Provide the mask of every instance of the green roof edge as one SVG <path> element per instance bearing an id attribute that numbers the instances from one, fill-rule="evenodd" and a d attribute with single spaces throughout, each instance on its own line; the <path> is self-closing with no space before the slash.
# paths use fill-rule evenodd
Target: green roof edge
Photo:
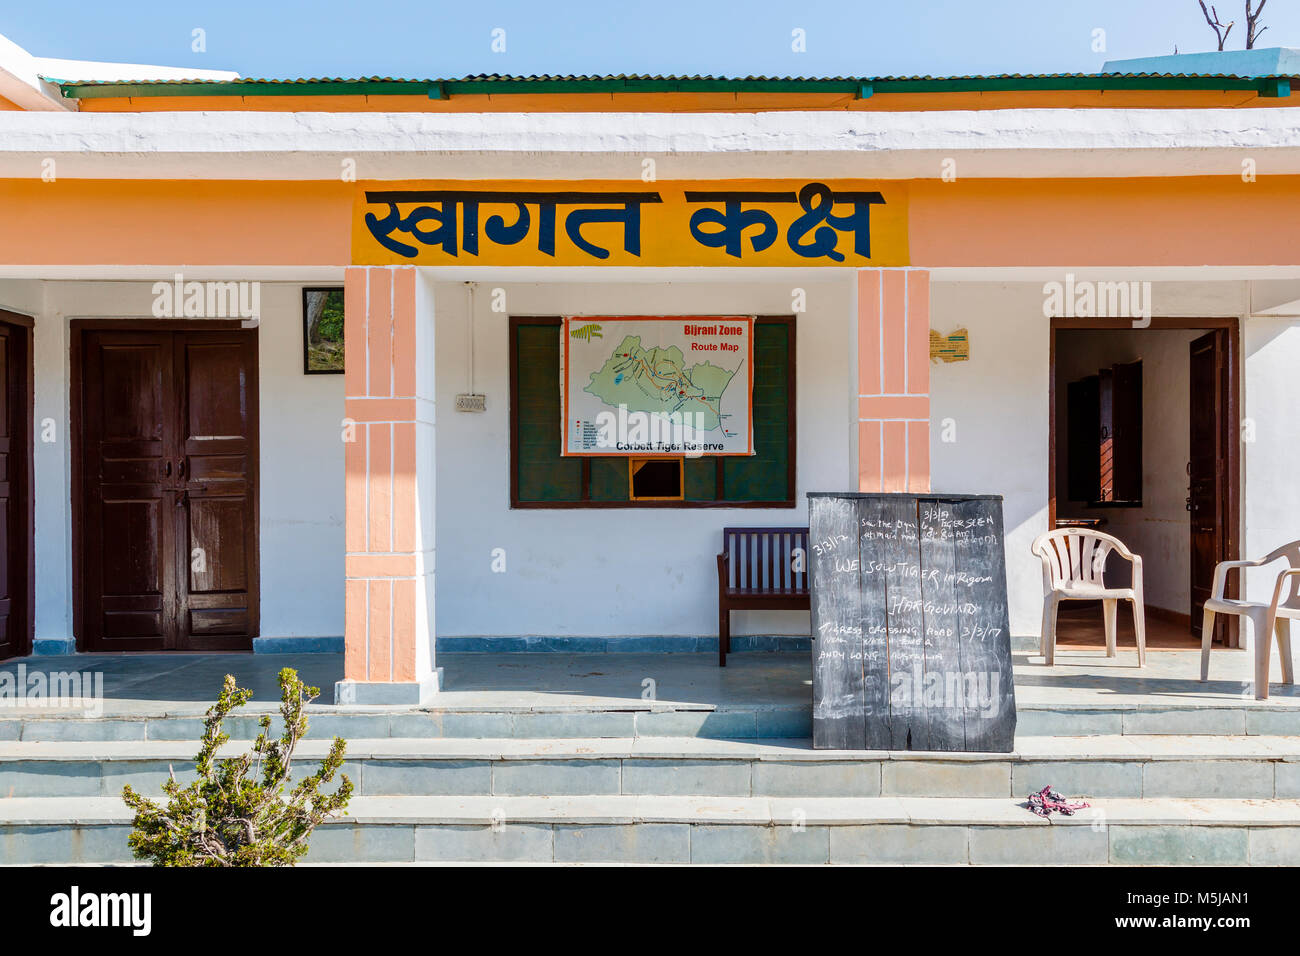
<path id="1" fill-rule="evenodd" d="M 55 80 L 65 98 L 184 96 L 413 95 L 441 98 L 470 94 L 661 92 L 845 93 L 860 97 L 865 92 L 896 93 L 1148 90 L 1192 90 L 1253 91 L 1265 96 L 1289 95 L 1289 78 L 1176 75 L 1111 75 L 1090 75 L 922 78 L 746 79 L 708 78 L 663 79 L 659 78 L 473 78 L 445 80 L 326 80 L 270 81 L 264 80 L 113 82 L 80 83 Z"/>

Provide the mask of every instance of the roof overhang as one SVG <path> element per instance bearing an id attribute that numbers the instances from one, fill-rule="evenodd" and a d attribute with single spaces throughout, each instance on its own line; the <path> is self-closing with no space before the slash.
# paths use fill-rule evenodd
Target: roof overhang
<path id="1" fill-rule="evenodd" d="M 77 110 L 77 102 L 65 98 L 58 86 L 43 79 L 40 61 L 4 36 L 0 36 L 0 95 L 25 110 L 66 112 Z"/>
<path id="2" fill-rule="evenodd" d="M 0 34 L 0 96 L 12 102 L 23 110 L 43 112 L 65 112 L 78 110 L 78 101 L 59 86 L 61 82 L 49 77 L 73 75 L 94 83 L 151 81 L 162 83 L 191 78 L 200 82 L 217 83 L 238 80 L 240 74 L 230 71 L 210 70 L 39 57 L 33 55 L 6 37 Z"/>
<path id="3" fill-rule="evenodd" d="M 938 179 L 950 159 L 961 178 L 1028 178 L 1241 175 L 1244 159 L 1254 160 L 1257 175 L 1300 174 L 1300 107 L 1265 110 L 1018 110 L 851 113 L 839 111 L 743 113 L 278 113 L 272 112 L 0 113 L 0 177 L 28 177 L 45 157 L 56 158 L 59 178 L 340 180 L 344 161 L 353 160 L 360 180 L 460 178 L 599 179 L 641 178 L 643 159 L 655 157 L 659 179 L 819 176 L 894 179 Z"/>

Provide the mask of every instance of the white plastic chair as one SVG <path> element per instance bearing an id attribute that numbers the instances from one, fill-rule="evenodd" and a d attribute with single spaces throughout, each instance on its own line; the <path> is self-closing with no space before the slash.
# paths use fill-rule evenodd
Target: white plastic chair
<path id="1" fill-rule="evenodd" d="M 1215 614 L 1231 614 L 1251 620 L 1255 657 L 1254 680 L 1256 699 L 1267 699 L 1271 635 L 1276 635 L 1281 662 L 1283 681 L 1287 684 L 1295 683 L 1290 641 L 1290 619 L 1300 618 L 1300 539 L 1275 550 L 1262 559 L 1220 562 L 1216 565 L 1211 597 L 1205 602 L 1202 633 L 1201 682 L 1208 679 L 1209 658 Z M 1278 572 L 1270 604 L 1227 598 L 1223 596 L 1228 571 L 1233 568 L 1261 567 L 1282 558 L 1287 558 L 1289 567 Z"/>
<path id="2" fill-rule="evenodd" d="M 1100 600 L 1103 605 L 1107 657 L 1116 657 L 1117 603 L 1121 600 L 1132 601 L 1139 668 L 1144 666 L 1146 653 L 1141 557 L 1129 551 L 1121 541 L 1113 536 L 1092 529 L 1066 528 L 1046 532 L 1035 539 L 1030 549 L 1043 561 L 1044 605 L 1040 649 L 1048 666 L 1054 665 L 1057 612 L 1060 602 L 1068 600 Z M 1106 587 L 1104 576 L 1107 558 L 1113 549 L 1132 564 L 1132 583 L 1126 588 Z"/>

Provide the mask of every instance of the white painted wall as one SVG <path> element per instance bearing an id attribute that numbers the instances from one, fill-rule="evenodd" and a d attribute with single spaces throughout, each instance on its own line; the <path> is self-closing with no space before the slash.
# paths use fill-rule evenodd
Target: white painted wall
<path id="1" fill-rule="evenodd" d="M 1300 115 L 1288 107 L 1277 109 L 1024 109 L 875 112 L 865 119 L 853 112 L 784 110 L 746 113 L 637 112 L 349 113 L 244 111 L 111 113 L 0 112 L 0 177 L 28 178 L 44 157 L 57 157 L 59 178 L 160 179 L 338 180 L 341 159 L 355 158 L 368 178 L 398 180 L 436 177 L 447 179 L 515 178 L 524 170 L 529 179 L 629 179 L 639 175 L 642 158 L 657 158 L 662 178 L 835 177 L 931 179 L 945 158 L 957 158 L 964 179 L 1224 175 L 1239 172 L 1242 155 L 1263 155 L 1268 175 L 1300 174 Z"/>
<path id="2" fill-rule="evenodd" d="M 260 442 L 261 634 L 265 636 L 338 636 L 343 631 L 343 451 L 340 422 L 343 416 L 342 375 L 303 375 L 300 285 L 264 282 L 261 291 L 262 320 L 259 328 Z M 151 318 L 151 282 L 0 282 L 0 306 L 34 314 L 35 414 L 35 568 L 36 588 L 35 637 L 64 639 L 72 634 L 71 534 L 69 418 L 69 320 L 73 318 Z M 44 421 L 53 421 L 55 441 L 41 442 Z"/>
<path id="3" fill-rule="evenodd" d="M 716 556 L 724 525 L 781 526 L 807 524 L 806 491 L 851 489 L 851 362 L 857 351 L 851 336 L 852 287 L 846 276 L 832 281 L 798 282 L 807 292 L 808 311 L 797 320 L 797 509 L 637 509 L 509 510 L 508 318 L 491 310 L 492 288 L 504 288 L 508 310 L 516 314 L 788 314 L 791 309 L 791 282 L 618 284 L 479 284 L 476 292 L 474 388 L 487 396 L 487 413 L 455 413 L 454 394 L 469 391 L 466 285 L 440 282 L 436 287 L 437 331 L 437 632 L 440 637 L 471 635 L 716 635 Z M 733 613 L 733 633 L 808 634 L 807 612 L 739 612 Z M 492 549 L 506 549 L 507 572 L 490 571 Z"/>
<path id="4" fill-rule="evenodd" d="M 343 375 L 307 375 L 303 374 L 301 293 L 299 285 L 265 284 L 262 296 L 263 318 L 259 326 L 261 455 L 260 493 L 261 565 L 261 637 L 343 635 L 344 527 L 344 445 L 342 439 L 344 394 Z"/>
<path id="5" fill-rule="evenodd" d="M 1185 506 L 1188 484 L 1186 469 L 1190 453 L 1189 389 L 1190 373 L 1189 342 L 1206 333 L 1202 330 L 1060 331 L 1057 338 L 1057 467 L 1058 517 L 1107 519 L 1101 530 L 1114 535 L 1143 558 L 1144 599 L 1148 605 L 1187 615 L 1190 608 L 1190 515 Z M 1143 506 L 1139 508 L 1088 508 L 1086 502 L 1068 501 L 1067 384 L 1116 364 L 1137 361 L 1143 362 Z M 1116 557 L 1107 568 L 1120 586 L 1128 580 L 1127 564 Z"/>
<path id="6" fill-rule="evenodd" d="M 436 625 L 438 635 L 709 635 L 716 632 L 715 555 L 724 524 L 803 524 L 807 490 L 848 490 L 854 483 L 854 335 L 852 288 L 846 277 L 713 282 L 479 284 L 475 322 L 475 388 L 488 396 L 487 414 L 455 413 L 453 397 L 469 388 L 466 286 L 446 281 L 426 288 L 423 276 L 420 313 L 436 312 L 436 448 L 424 453 L 436 457 Z M 505 289 L 509 310 L 520 314 L 789 312 L 792 285 L 808 290 L 808 311 L 798 321 L 798 509 L 509 510 L 507 315 L 491 312 L 491 288 Z M 972 338 L 970 362 L 932 365 L 932 472 L 936 491 L 1004 494 L 1012 629 L 1016 635 L 1037 634 L 1041 576 L 1028 544 L 1046 526 L 1048 411 L 1048 323 L 1042 316 L 1042 283 L 935 283 L 932 292 L 932 326 L 943 333 L 964 325 Z M 267 282 L 262 287 L 261 362 L 261 442 L 262 634 L 266 636 L 335 636 L 343 631 L 343 378 L 302 375 L 299 285 Z M 68 318 L 148 316 L 152 298 L 148 283 L 2 280 L 0 306 L 35 315 L 36 432 L 45 418 L 55 423 L 55 442 L 36 442 L 36 636 L 65 638 L 71 631 L 71 588 L 68 420 Z M 1245 553 L 1253 556 L 1300 535 L 1300 448 L 1294 410 L 1300 407 L 1300 319 L 1251 319 L 1243 326 L 1244 408 L 1257 437 L 1244 448 Z M 1157 285 L 1157 314 L 1230 314 L 1245 307 L 1244 283 Z M 738 612 L 734 633 L 807 633 L 807 615 L 801 612 Z M 491 550 L 506 548 L 507 573 L 490 572 Z M 1249 596 L 1267 598 L 1265 576 L 1251 576 Z M 634 521 L 638 532 L 631 544 L 624 527 Z M 947 424 L 955 429 L 955 442 L 943 441 Z"/>
<path id="7" fill-rule="evenodd" d="M 1041 564 L 1029 553 L 1032 540 L 1047 528 L 1049 322 L 1042 314 L 1042 285 L 1035 283 L 934 283 L 931 292 L 931 327 L 944 335 L 964 326 L 969 332 L 970 361 L 931 365 L 931 459 L 932 487 L 935 491 L 1003 495 L 1010 624 L 1013 635 L 1038 635 L 1042 610 Z"/>
<path id="8" fill-rule="evenodd" d="M 51 311 L 48 299 L 53 283 L 32 280 L 0 282 L 0 305 L 34 317 L 33 338 L 34 388 L 34 492 L 33 499 L 35 550 L 34 561 L 34 638 L 63 640 L 72 635 L 72 590 L 70 489 L 69 401 L 67 323 Z"/>
<path id="9" fill-rule="evenodd" d="M 932 288 L 932 328 L 944 334 L 964 326 L 970 331 L 971 361 L 932 367 L 932 480 L 934 489 L 1004 494 L 1009 596 L 1013 635 L 1038 635 L 1041 608 L 1041 569 L 1028 550 L 1033 538 L 1047 528 L 1049 321 L 1043 317 L 1042 282 L 935 282 Z M 1300 536 L 1300 432 L 1295 411 L 1300 408 L 1300 318 L 1270 319 L 1251 317 L 1243 325 L 1243 408 L 1256 427 L 1256 442 L 1243 445 L 1243 555 L 1255 557 Z M 1276 281 L 1157 282 L 1152 285 L 1153 314 L 1160 316 L 1245 316 L 1252 301 L 1260 308 L 1295 298 L 1295 289 Z M 1275 573 L 1251 571 L 1246 589 L 1251 600 L 1267 600 Z M 1148 454 L 1185 464 L 1187 451 L 1175 442 L 1156 444 Z M 1168 592 L 1187 579 L 1170 539 Z M 1167 437 L 1186 441 L 1186 414 Z M 1164 515 L 1181 506 L 1184 491 L 1162 505 Z M 1143 432 L 1158 432 L 1168 426 L 1146 417 Z M 1166 488 L 1186 488 L 1181 477 L 1159 479 Z M 955 427 L 956 442 L 943 442 L 945 420 Z M 1187 388 L 1185 377 L 1172 386 L 1182 396 Z M 1051 279 L 1064 279 L 1065 269 Z M 1164 544 L 1154 548 L 1164 556 Z"/>
<path id="10" fill-rule="evenodd" d="M 428 270 L 417 270 L 415 287 L 416 341 L 416 454 L 417 562 L 416 657 L 414 677 L 422 682 L 435 666 L 437 588 L 436 532 L 437 524 L 437 484 L 436 480 L 437 426 L 436 376 L 438 355 L 435 288 Z"/>
<path id="11" fill-rule="evenodd" d="M 1300 317 L 1268 319 L 1253 317 L 1245 321 L 1242 332 L 1245 398 L 1243 432 L 1254 431 L 1254 441 L 1243 441 L 1244 477 L 1243 491 L 1244 523 L 1243 557 L 1259 558 L 1282 544 L 1300 538 Z M 1280 564 L 1247 571 L 1245 597 L 1255 601 L 1270 601 Z"/>

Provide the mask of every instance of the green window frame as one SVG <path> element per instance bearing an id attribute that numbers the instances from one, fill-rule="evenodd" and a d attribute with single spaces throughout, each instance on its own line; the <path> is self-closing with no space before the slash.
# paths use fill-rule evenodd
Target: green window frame
<path id="1" fill-rule="evenodd" d="M 684 459 L 683 470 L 684 500 L 629 500 L 627 456 L 562 457 L 559 358 L 562 319 L 558 316 L 511 316 L 509 322 L 511 482 L 511 508 L 606 508 L 795 507 L 796 450 L 795 316 L 757 316 L 754 331 L 753 456 L 704 456 Z"/>

